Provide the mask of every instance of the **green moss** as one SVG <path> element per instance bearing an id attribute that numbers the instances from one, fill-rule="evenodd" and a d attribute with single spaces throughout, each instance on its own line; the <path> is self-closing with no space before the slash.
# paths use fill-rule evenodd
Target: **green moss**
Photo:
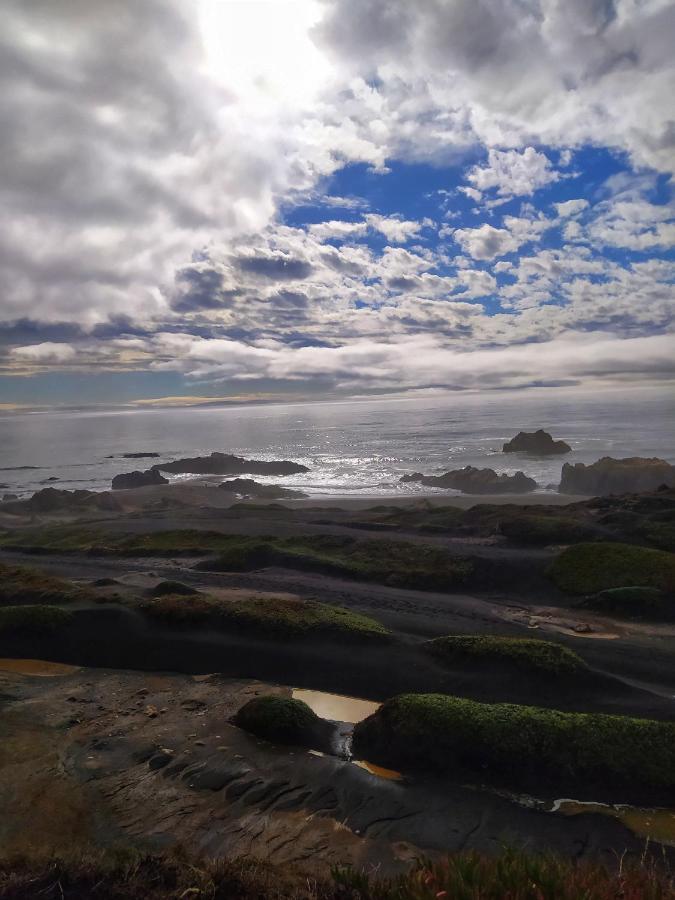
<path id="1" fill-rule="evenodd" d="M 638 586 L 634 587 L 615 588 L 602 591 L 595 595 L 584 599 L 580 605 L 592 609 L 630 617 L 639 617 L 652 615 L 659 616 L 672 612 L 672 604 L 669 604 L 663 592 L 655 588 Z"/>
<path id="2" fill-rule="evenodd" d="M 325 635 L 343 636 L 355 640 L 383 640 L 389 635 L 388 630 L 375 620 L 347 609 L 310 600 L 268 597 L 256 597 L 240 601 L 230 601 L 204 595 L 194 596 L 165 596 L 142 604 L 141 611 L 167 625 L 207 627 L 297 638 Z"/>
<path id="3" fill-rule="evenodd" d="M 555 643 L 542 640 L 511 637 L 487 636 L 450 636 L 438 638 L 427 642 L 424 646 L 430 653 L 443 662 L 452 664 L 464 661 L 478 660 L 488 662 L 492 661 L 509 664 L 529 673 L 555 677 L 568 676 L 578 676 L 587 672 L 586 664 L 575 652 Z"/>
<path id="4" fill-rule="evenodd" d="M 558 556 L 549 569 L 549 575 L 560 589 L 570 594 L 592 594 L 608 589 L 636 585 L 651 587 L 661 590 L 670 590 L 675 584 L 675 555 L 658 550 L 620 543 L 597 543 L 593 544 L 581 544 L 567 548 Z"/>
<path id="5" fill-rule="evenodd" d="M 196 589 L 179 581 L 167 580 L 159 583 L 149 592 L 156 597 L 172 595 L 179 596 L 194 596 L 200 592 Z"/>
<path id="6" fill-rule="evenodd" d="M 321 721 L 308 705 L 302 701 L 270 695 L 255 698 L 246 703 L 232 719 L 237 726 L 267 740 L 285 743 L 302 743 L 310 737 Z"/>
<path id="7" fill-rule="evenodd" d="M 354 752 L 364 758 L 384 764 L 430 766 L 451 772 L 458 768 L 496 775 L 514 785 L 519 785 L 535 776 L 552 783 L 573 779 L 607 785 L 675 789 L 675 724 L 608 715 L 573 713 L 508 704 L 486 704 L 439 694 L 397 696 L 384 704 L 375 714 L 356 726 L 354 734 Z"/>
<path id="8" fill-rule="evenodd" d="M 89 598 L 89 593 L 67 581 L 26 567 L 18 566 L 11 566 L 0 564 L 0 606 L 5 604 L 12 605 L 27 603 L 50 604 L 59 604 L 85 600 Z"/>
<path id="9" fill-rule="evenodd" d="M 0 608 L 0 634 L 11 634 L 15 633 L 30 634 L 50 633 L 67 625 L 72 621 L 73 615 L 70 611 L 53 606 L 39 605 L 32 606 L 8 606 Z"/>
<path id="10" fill-rule="evenodd" d="M 451 556 L 442 548 L 430 545 L 384 540 L 358 540 L 329 536 L 302 536 L 287 539 L 267 538 L 262 539 L 232 538 L 229 546 L 219 557 L 199 567 L 219 571 L 249 570 L 266 566 L 280 566 L 402 587 L 425 589 L 449 589 L 466 583 L 474 569 L 470 561 Z"/>

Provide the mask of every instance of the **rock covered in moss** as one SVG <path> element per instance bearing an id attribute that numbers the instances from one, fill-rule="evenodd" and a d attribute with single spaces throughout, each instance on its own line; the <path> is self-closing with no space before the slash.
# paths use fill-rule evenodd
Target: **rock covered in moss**
<path id="1" fill-rule="evenodd" d="M 587 495 L 591 496 L 655 491 L 663 485 L 670 487 L 675 486 L 675 467 L 662 459 L 636 457 L 617 459 L 610 457 L 604 457 L 591 465 L 567 463 L 563 465 L 559 493 Z"/>
<path id="2" fill-rule="evenodd" d="M 254 698 L 246 703 L 234 716 L 233 723 L 239 727 L 269 741 L 290 744 L 305 744 L 311 741 L 322 721 L 304 701 L 269 695 Z"/>
<path id="3" fill-rule="evenodd" d="M 141 487 L 168 484 L 168 480 L 161 475 L 160 472 L 154 469 L 144 471 L 135 471 L 128 473 L 119 474 L 112 479 L 112 487 L 114 490 L 127 489 L 133 489 Z"/>
<path id="4" fill-rule="evenodd" d="M 534 432 L 520 432 L 510 441 L 503 445 L 502 452 L 506 453 L 515 452 L 525 452 L 534 455 L 561 455 L 571 452 L 571 447 L 563 440 L 554 440 L 550 433 L 540 429 Z"/>

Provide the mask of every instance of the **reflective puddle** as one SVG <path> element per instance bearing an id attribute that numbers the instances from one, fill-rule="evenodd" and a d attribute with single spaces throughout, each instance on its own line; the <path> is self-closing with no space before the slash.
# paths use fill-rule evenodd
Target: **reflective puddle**
<path id="1" fill-rule="evenodd" d="M 356 698 L 316 691 L 301 689 L 292 689 L 292 698 L 305 702 L 319 717 L 330 720 L 355 724 L 361 721 L 377 711 L 381 704 Z"/>
<path id="2" fill-rule="evenodd" d="M 402 773 L 367 762 L 363 760 L 353 760 L 353 764 L 375 776 L 386 780 L 397 781 L 401 781 L 403 777 Z"/>
<path id="3" fill-rule="evenodd" d="M 567 799 L 561 799 L 554 802 L 551 810 L 568 816 L 591 813 L 603 815 L 615 818 L 621 822 L 637 836 L 675 847 L 675 810 L 660 808 L 648 809 L 635 807 L 627 805 L 613 805 L 590 802 L 583 802 Z"/>
<path id="4" fill-rule="evenodd" d="M 11 673 L 42 677 L 50 677 L 70 675 L 78 671 L 80 667 L 71 665 L 46 661 L 31 659 L 20 659 L 0 658 L 0 671 L 11 672 Z"/>

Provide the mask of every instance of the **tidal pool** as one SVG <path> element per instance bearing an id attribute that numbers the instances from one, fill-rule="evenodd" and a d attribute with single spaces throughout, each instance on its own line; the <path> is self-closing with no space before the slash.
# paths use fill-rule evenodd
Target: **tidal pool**
<path id="1" fill-rule="evenodd" d="M 291 698 L 305 702 L 318 716 L 325 719 L 355 724 L 377 711 L 381 704 L 374 702 L 356 698 L 317 691 L 301 689 L 293 689 Z"/>
<path id="2" fill-rule="evenodd" d="M 71 665 L 40 660 L 30 659 L 22 659 L 0 658 L 0 671 L 11 672 L 11 673 L 42 677 L 52 677 L 69 675 L 78 671 L 80 667 Z"/>

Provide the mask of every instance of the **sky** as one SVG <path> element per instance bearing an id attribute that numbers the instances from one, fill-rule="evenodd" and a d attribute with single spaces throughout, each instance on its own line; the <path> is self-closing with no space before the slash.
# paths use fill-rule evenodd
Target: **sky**
<path id="1" fill-rule="evenodd" d="M 675 163 L 675 2 L 666 0 L 96 0 L 3 0 L 0 40 L 0 408 L 61 404 L 281 400 L 436 392 L 664 384 L 675 374 L 673 173 Z"/>

